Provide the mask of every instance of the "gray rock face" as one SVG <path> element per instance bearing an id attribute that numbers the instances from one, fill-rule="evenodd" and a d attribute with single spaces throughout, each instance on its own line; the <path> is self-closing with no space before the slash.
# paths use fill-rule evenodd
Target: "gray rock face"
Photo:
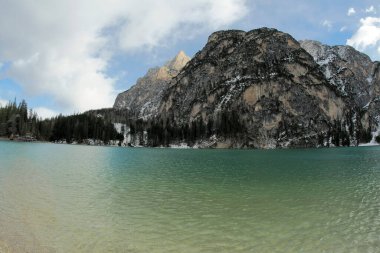
<path id="1" fill-rule="evenodd" d="M 332 46 L 324 45 L 316 41 L 307 40 L 300 42 L 301 46 L 309 53 L 320 66 L 327 80 L 338 89 L 341 96 L 344 97 L 345 102 L 354 113 L 359 114 L 365 114 L 362 123 L 365 128 L 377 128 L 377 117 L 380 121 L 379 112 L 380 78 L 380 67 L 379 62 L 372 62 L 368 56 L 360 52 L 349 46 Z"/>
<path id="2" fill-rule="evenodd" d="M 176 57 L 163 66 L 150 69 L 144 77 L 138 79 L 135 85 L 128 90 L 119 94 L 116 99 L 113 108 L 116 109 L 127 109 L 133 113 L 138 118 L 148 119 L 157 113 L 158 106 L 161 101 L 163 92 L 166 90 L 171 79 L 177 75 L 190 59 L 183 51 L 180 51 Z"/>
<path id="3" fill-rule="evenodd" d="M 366 55 L 357 51 L 353 48 L 349 46 L 329 46 L 321 44 L 320 42 L 307 40 L 308 41 L 301 41 L 300 44 L 308 53 L 312 55 L 314 59 L 320 66 L 327 80 L 337 88 L 341 94 L 351 100 L 353 106 L 361 108 L 369 102 L 371 98 L 371 87 L 376 80 L 374 77 L 374 73 L 375 63 Z"/>
<path id="4" fill-rule="evenodd" d="M 296 40 L 289 35 L 273 29 L 263 28 L 248 32 L 240 31 L 223 31 L 214 33 L 210 36 L 206 45 L 186 66 L 173 80 L 171 86 L 166 93 L 159 110 L 160 117 L 181 127 L 194 125 L 194 121 L 201 126 L 207 125 L 211 130 L 216 146 L 231 147 L 249 147 L 262 148 L 306 146 L 316 146 L 328 143 L 335 120 L 340 122 L 345 116 L 347 112 L 346 104 L 339 93 L 326 79 L 319 67 L 310 54 L 305 51 Z"/>
<path id="5" fill-rule="evenodd" d="M 363 108 L 365 109 L 369 108 L 368 109 L 366 113 L 364 115 L 362 120 L 365 125 L 368 121 L 368 126 L 371 130 L 372 131 L 376 131 L 376 129 L 379 133 L 380 127 L 380 65 L 379 61 L 374 63 L 373 72 L 373 82 L 371 88 L 371 99 L 368 104 Z"/>
<path id="6" fill-rule="evenodd" d="M 147 136 L 144 145 L 155 146 L 177 144 L 202 147 L 248 147 L 253 148 L 302 147 L 356 145 L 360 142 L 367 142 L 371 137 L 371 131 L 375 131 L 380 123 L 380 63 L 371 61 L 369 57 L 348 46 L 327 46 L 315 41 L 297 41 L 288 34 L 270 28 L 262 28 L 246 32 L 237 30 L 221 31 L 211 34 L 205 47 L 191 59 L 181 53 L 163 67 L 152 69 L 129 90 L 120 94 L 115 102 L 114 109 L 127 109 L 132 112 L 134 119 L 144 119 L 143 123 L 131 121 L 131 128 L 138 134 Z"/>

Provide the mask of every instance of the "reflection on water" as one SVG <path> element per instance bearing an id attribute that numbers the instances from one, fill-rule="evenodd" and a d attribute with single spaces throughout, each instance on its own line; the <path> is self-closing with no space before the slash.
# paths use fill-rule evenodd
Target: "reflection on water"
<path id="1" fill-rule="evenodd" d="M 374 147 L 310 150 L 283 150 L 273 151 L 136 149 L 0 142 L 0 252 L 380 252 L 380 148 Z"/>

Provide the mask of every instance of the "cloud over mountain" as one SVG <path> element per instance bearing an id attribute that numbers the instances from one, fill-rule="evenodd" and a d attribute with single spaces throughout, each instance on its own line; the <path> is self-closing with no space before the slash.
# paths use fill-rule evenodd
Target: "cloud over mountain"
<path id="1" fill-rule="evenodd" d="M 351 38 L 347 40 L 347 44 L 354 47 L 359 50 L 363 51 L 367 51 L 371 55 L 375 55 L 376 51 L 380 52 L 380 17 L 367 17 L 360 19 L 360 25 L 358 29 Z"/>
<path id="2" fill-rule="evenodd" d="M 245 0 L 228 0 L 214 1 L 210 0 L 178 1 L 171 0 L 165 1 L 144 0 L 134 1 L 111 0 L 55 1 L 33 2 L 25 0 L 16 1 L 4 0 L 0 9 L 0 62 L 9 62 L 9 68 L 4 75 L 16 81 L 29 95 L 46 95 L 52 97 L 59 107 L 68 112 L 84 110 L 111 106 L 116 95 L 114 87 L 116 79 L 106 73 L 110 59 L 116 52 L 138 50 L 142 48 L 153 48 L 167 42 L 173 36 L 187 36 L 200 30 L 213 30 L 232 23 L 242 18 L 247 13 Z"/>

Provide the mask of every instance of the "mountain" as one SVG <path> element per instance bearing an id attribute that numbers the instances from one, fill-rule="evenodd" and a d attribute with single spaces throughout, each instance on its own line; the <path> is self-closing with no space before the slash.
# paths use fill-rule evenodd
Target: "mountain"
<path id="1" fill-rule="evenodd" d="M 151 116 L 156 114 L 158 106 L 161 101 L 162 94 L 166 90 L 169 83 L 172 78 L 177 75 L 190 59 L 183 51 L 180 51 L 172 60 L 167 62 L 164 66 L 150 69 L 144 77 L 138 79 L 135 85 L 128 90 L 118 95 L 114 104 L 113 108 L 118 110 L 123 109 L 127 109 L 135 114 L 139 118 L 148 118 Z"/>
<path id="2" fill-rule="evenodd" d="M 291 36 L 275 29 L 263 28 L 247 32 L 236 30 L 221 31 L 211 34 L 204 48 L 190 60 L 182 53 L 170 62 L 179 64 L 167 64 L 163 67 L 150 70 L 146 76 L 138 80 L 135 86 L 118 96 L 114 108 L 135 111 L 135 119 L 129 121 L 133 135 L 145 136 L 138 139 L 142 145 L 157 146 L 183 145 L 205 147 L 269 148 L 284 147 L 305 147 L 353 145 L 371 140 L 371 133 L 378 125 L 380 101 L 379 97 L 380 85 L 379 63 L 371 61 L 369 57 L 347 46 L 330 47 L 314 41 L 297 41 Z"/>
<path id="3" fill-rule="evenodd" d="M 360 115 L 361 122 L 364 128 L 374 131 L 380 122 L 380 63 L 376 61 L 374 62 L 366 55 L 349 46 L 331 46 L 325 45 L 317 41 L 306 40 L 300 42 L 301 46 L 310 54 L 319 65 L 327 80 L 338 89 L 339 93 L 344 99 L 346 104 L 355 115 Z"/>
<path id="4" fill-rule="evenodd" d="M 170 123 L 181 127 L 190 125 L 197 121 L 199 125 L 209 125 L 210 135 L 216 140 L 212 145 L 227 147 L 243 147 L 266 148 L 294 146 L 314 146 L 328 142 L 333 128 L 333 122 L 344 118 L 346 113 L 346 107 L 341 97 L 326 79 L 313 59 L 300 45 L 296 40 L 289 35 L 273 29 L 262 28 L 248 32 L 238 31 L 223 31 L 214 33 L 210 36 L 206 45 L 190 62 L 173 81 L 173 85 L 167 91 L 160 109 L 160 117 L 168 118 Z"/>
<path id="5" fill-rule="evenodd" d="M 376 131 L 379 136 L 380 132 L 380 100 L 380 63 L 376 61 L 374 80 L 378 80 L 373 83 L 373 84 L 371 88 L 372 92 L 371 100 L 365 108 L 366 109 L 367 109 L 366 113 L 364 115 L 363 120 L 364 122 L 368 121 L 368 126 L 372 131 Z"/>
<path id="6" fill-rule="evenodd" d="M 370 98 L 371 89 L 370 88 L 374 82 L 379 81 L 374 78 L 375 63 L 366 55 L 357 51 L 353 48 L 349 46 L 332 46 L 324 45 L 316 41 L 301 41 L 300 44 L 314 59 L 320 66 L 327 80 L 336 87 L 341 95 L 350 99 L 353 106 L 363 107 L 367 104 Z"/>

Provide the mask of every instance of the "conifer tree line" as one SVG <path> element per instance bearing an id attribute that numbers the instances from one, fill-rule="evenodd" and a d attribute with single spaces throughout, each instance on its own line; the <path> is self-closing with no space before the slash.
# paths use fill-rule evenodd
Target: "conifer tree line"
<path id="1" fill-rule="evenodd" d="M 83 143 L 90 139 L 101 141 L 105 144 L 109 144 L 111 140 L 122 142 L 125 134 L 129 135 L 131 144 L 153 146 L 168 146 L 172 143 L 184 142 L 190 145 L 194 145 L 197 141 L 209 139 L 214 135 L 220 137 L 245 140 L 247 135 L 247 125 L 246 119 L 240 117 L 238 110 L 225 110 L 215 114 L 206 121 L 199 117 L 188 123 L 178 125 L 172 115 L 166 115 L 145 120 L 139 119 L 136 113 L 128 110 L 102 109 L 89 111 L 85 113 L 64 116 L 60 115 L 49 119 L 42 119 L 32 110 L 23 99 L 18 105 L 15 100 L 0 108 L 0 137 L 30 137 L 37 140 L 59 142 L 64 141 L 68 143 L 76 142 Z M 323 147 L 327 136 L 335 146 L 350 146 L 350 136 L 354 135 L 354 126 L 351 120 L 353 115 L 346 115 L 346 119 L 342 121 L 335 121 L 328 133 L 318 135 L 318 143 Z M 368 143 L 372 138 L 370 129 L 364 129 L 360 126 L 356 138 L 361 143 Z M 297 127 L 283 122 L 278 132 L 297 131 Z M 116 130 L 113 123 L 123 123 L 130 129 L 121 129 L 123 134 L 119 134 Z M 380 143 L 380 136 L 375 140 Z"/>
<path id="2" fill-rule="evenodd" d="M 140 140 L 134 145 L 144 145 L 153 147 L 162 146 L 169 146 L 174 143 L 185 143 L 191 146 L 195 144 L 199 141 L 210 139 L 214 135 L 221 138 L 238 140 L 241 142 L 252 140 L 255 136 L 249 137 L 247 126 L 250 125 L 247 118 L 242 117 L 238 108 L 226 110 L 217 112 L 205 121 L 200 116 L 189 122 L 177 123 L 172 114 L 164 114 L 148 119 L 142 119 L 138 117 L 138 113 L 126 110 L 106 109 L 90 111 L 95 115 L 103 115 L 104 118 L 112 122 L 117 122 L 125 124 L 129 127 L 129 133 L 131 137 L 131 143 L 135 139 Z M 368 143 L 372 138 L 371 129 L 366 129 L 358 124 L 356 134 L 354 129 L 355 125 L 352 121 L 352 115 L 348 114 L 342 119 L 336 120 L 331 124 L 330 123 L 328 132 L 318 134 L 317 139 L 318 145 L 323 146 L 330 145 L 330 143 L 335 146 L 347 146 L 354 145 L 353 136 L 358 143 Z M 277 134 L 279 139 L 281 133 L 284 132 L 296 136 L 299 131 L 299 126 L 293 122 L 281 121 Z M 380 144 L 380 136 L 376 139 Z M 144 135 L 146 139 L 142 140 Z"/>
<path id="3" fill-rule="evenodd" d="M 128 133 L 131 137 L 131 142 L 135 142 L 132 140 L 139 140 L 140 142 L 131 143 L 137 145 L 143 145 L 152 147 L 163 146 L 168 146 L 173 143 L 184 142 L 190 145 L 194 145 L 197 141 L 207 139 L 214 135 L 221 136 L 227 138 L 234 138 L 241 139 L 246 131 L 244 121 L 238 117 L 238 112 L 233 110 L 223 111 L 210 118 L 205 122 L 202 118 L 198 117 L 189 123 L 177 124 L 173 116 L 164 115 L 159 115 L 155 117 L 147 119 L 142 119 L 138 117 L 138 112 L 130 111 L 126 109 L 101 109 L 88 112 L 95 115 L 101 115 L 106 119 L 112 122 L 124 123 L 129 129 Z M 146 136 L 145 141 L 143 136 Z"/>
<path id="4" fill-rule="evenodd" d="M 118 134 L 111 121 L 107 120 L 102 116 L 91 113 L 84 113 L 67 116 L 60 115 L 49 119 L 42 119 L 32 109 L 28 109 L 27 103 L 23 99 L 18 105 L 16 100 L 2 107 L 0 105 L 0 137 L 16 138 L 32 140 L 51 141 L 65 141 L 68 143 L 76 142 L 81 143 L 88 139 L 101 140 L 104 144 L 108 144 L 112 140 L 117 140 L 122 141 L 123 137 L 122 135 Z"/>
<path id="5" fill-rule="evenodd" d="M 245 132 L 247 131 L 243 120 L 239 117 L 237 112 L 231 110 L 227 110 L 216 114 L 214 117 L 210 117 L 206 122 L 200 117 L 196 118 L 188 124 L 177 125 L 175 120 L 169 117 L 167 118 L 157 118 L 146 122 L 146 124 L 139 123 L 134 131 L 142 131 L 141 128 L 144 127 L 148 134 L 148 141 L 150 146 L 167 146 L 172 142 L 184 142 L 190 145 L 194 145 L 197 141 L 202 140 L 209 139 L 211 136 L 216 135 L 220 137 L 240 139 Z"/>

